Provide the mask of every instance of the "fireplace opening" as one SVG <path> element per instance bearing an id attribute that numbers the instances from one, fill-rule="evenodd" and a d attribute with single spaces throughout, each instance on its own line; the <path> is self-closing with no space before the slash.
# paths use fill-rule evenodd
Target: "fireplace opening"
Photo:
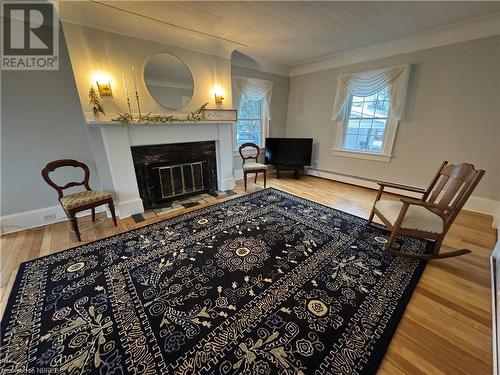
<path id="1" fill-rule="evenodd" d="M 140 146 L 132 146 L 132 153 L 139 191 L 145 209 L 157 207 L 167 204 L 173 200 L 205 192 L 215 191 L 217 186 L 215 141 L 198 142 Z"/>

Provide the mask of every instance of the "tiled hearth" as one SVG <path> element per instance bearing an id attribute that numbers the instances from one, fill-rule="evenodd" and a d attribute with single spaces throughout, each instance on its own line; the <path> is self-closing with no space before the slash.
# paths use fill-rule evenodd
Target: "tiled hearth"
<path id="1" fill-rule="evenodd" d="M 233 190 L 221 191 L 216 190 L 212 192 L 197 195 L 184 199 L 178 199 L 156 208 L 147 210 L 140 214 L 131 215 L 136 223 L 139 222 L 156 217 L 159 217 L 176 213 L 185 209 L 208 203 L 214 203 L 222 199 L 239 194 Z"/>

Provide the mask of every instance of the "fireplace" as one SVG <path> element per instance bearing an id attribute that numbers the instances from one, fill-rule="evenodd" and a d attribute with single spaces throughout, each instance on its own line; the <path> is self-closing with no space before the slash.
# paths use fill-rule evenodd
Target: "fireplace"
<path id="1" fill-rule="evenodd" d="M 144 212 L 144 207 L 152 207 L 155 200 L 148 188 L 153 182 L 149 179 L 155 172 L 158 177 L 158 171 L 146 170 L 156 162 L 162 162 L 155 166 L 174 166 L 180 164 L 209 161 L 208 170 L 214 172 L 208 176 L 212 180 L 204 184 L 204 190 L 209 191 L 215 183 L 215 189 L 223 191 L 233 189 L 235 185 L 235 181 L 233 173 L 233 137 L 232 130 L 233 122 L 206 122 L 201 121 L 196 123 L 175 123 L 148 125 L 136 125 L 131 127 L 105 122 L 99 122 L 89 123 L 89 134 L 102 190 L 113 192 L 117 213 L 120 218 L 125 218 L 131 215 Z M 176 158 L 167 159 L 165 153 L 161 149 L 169 145 L 185 145 L 193 142 L 195 149 L 185 152 Z M 200 144 L 211 144 L 207 150 L 204 145 L 200 151 Z M 164 202 L 176 198 L 165 198 Z M 193 151 L 201 154 L 191 155 Z"/>
<path id="2" fill-rule="evenodd" d="M 131 147 L 133 161 L 140 195 L 145 209 L 156 207 L 167 204 L 173 200 L 193 195 L 216 190 L 217 182 L 216 145 L 214 141 L 136 146 Z"/>

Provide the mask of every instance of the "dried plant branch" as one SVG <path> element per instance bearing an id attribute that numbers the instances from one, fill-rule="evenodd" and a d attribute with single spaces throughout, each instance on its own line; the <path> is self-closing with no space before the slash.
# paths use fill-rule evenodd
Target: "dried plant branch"
<path id="1" fill-rule="evenodd" d="M 125 125 L 131 126 L 135 123 L 143 123 L 147 124 L 154 123 L 162 123 L 185 122 L 196 122 L 204 120 L 204 114 L 206 107 L 208 104 L 207 102 L 198 109 L 194 111 L 189 113 L 186 117 L 178 117 L 172 114 L 168 115 L 151 115 L 149 112 L 147 115 L 134 118 L 134 116 L 129 113 L 122 114 L 118 112 L 118 117 L 111 120 L 114 121 L 119 122 Z"/>
<path id="2" fill-rule="evenodd" d="M 89 105 L 92 109 L 94 115 L 98 115 L 96 114 L 101 113 L 105 116 L 105 112 L 101 102 L 100 97 L 97 91 L 91 86 L 89 90 L 88 97 L 89 95 Z"/>

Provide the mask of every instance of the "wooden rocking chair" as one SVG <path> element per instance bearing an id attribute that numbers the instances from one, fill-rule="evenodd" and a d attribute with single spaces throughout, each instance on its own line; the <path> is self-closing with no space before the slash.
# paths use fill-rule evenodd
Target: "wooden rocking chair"
<path id="1" fill-rule="evenodd" d="M 375 213 L 391 232 L 390 236 L 386 245 L 386 250 L 393 254 L 413 258 L 424 259 L 447 258 L 469 253 L 472 251 L 465 249 L 440 253 L 440 249 L 444 238 L 454 220 L 485 173 L 485 170 L 476 170 L 472 164 L 463 163 L 458 165 L 453 165 L 444 161 L 427 189 L 417 188 L 403 185 L 384 182 L 378 182 L 380 187 L 369 219 L 370 225 Z M 434 240 L 434 246 L 432 254 L 405 253 L 392 248 L 397 235 L 411 236 Z M 394 188 L 423 194 L 421 199 L 403 198 L 398 201 L 380 199 L 385 187 Z"/>

